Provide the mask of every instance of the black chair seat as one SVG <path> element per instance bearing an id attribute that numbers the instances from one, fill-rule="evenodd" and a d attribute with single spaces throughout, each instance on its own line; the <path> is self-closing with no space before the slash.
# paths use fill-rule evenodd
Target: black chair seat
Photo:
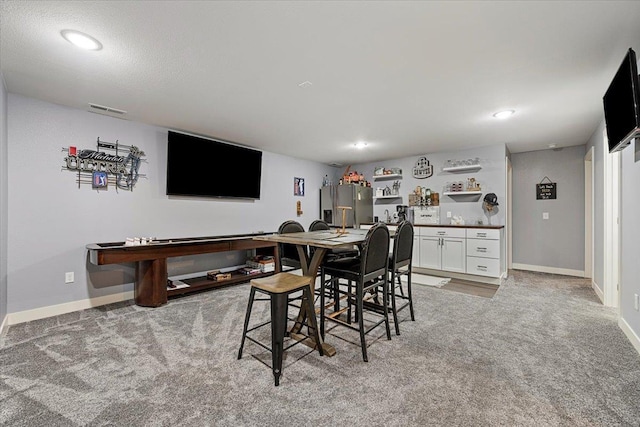
<path id="1" fill-rule="evenodd" d="M 348 280 L 356 281 L 359 278 L 361 266 L 361 261 L 360 257 L 354 258 L 353 256 L 348 258 L 341 258 L 325 262 L 323 266 L 324 274 L 331 276 L 338 276 Z"/>

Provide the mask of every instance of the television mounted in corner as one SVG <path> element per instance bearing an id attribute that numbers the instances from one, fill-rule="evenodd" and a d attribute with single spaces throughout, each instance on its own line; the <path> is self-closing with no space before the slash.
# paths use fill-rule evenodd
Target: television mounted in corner
<path id="1" fill-rule="evenodd" d="M 640 87 L 636 55 L 630 47 L 608 88 L 603 98 L 605 121 L 609 152 L 612 153 L 623 149 L 630 144 L 631 140 L 640 136 Z"/>
<path id="2" fill-rule="evenodd" d="M 261 187 L 262 151 L 260 151 L 228 143 L 172 131 L 168 131 L 168 137 L 166 195 L 226 198 L 259 199 Z"/>

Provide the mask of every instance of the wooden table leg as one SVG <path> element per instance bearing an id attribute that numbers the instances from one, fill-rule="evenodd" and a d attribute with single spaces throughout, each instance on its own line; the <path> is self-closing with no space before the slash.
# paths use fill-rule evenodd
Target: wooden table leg
<path id="1" fill-rule="evenodd" d="M 318 270 L 327 251 L 327 248 L 315 248 L 314 254 L 311 260 L 308 259 L 305 246 L 297 245 L 298 252 L 300 259 L 302 271 L 304 276 L 310 277 L 311 281 L 311 296 L 315 295 L 315 284 Z M 329 344 L 324 342 L 320 336 L 320 343 L 316 343 L 314 339 L 301 334 L 300 331 L 302 324 L 306 319 L 308 315 L 316 316 L 316 313 L 307 313 L 306 308 L 302 305 L 293 328 L 290 333 L 291 338 L 295 339 L 312 348 L 316 348 L 318 344 L 322 346 L 323 354 L 328 356 L 332 356 L 336 354 L 335 348 Z M 307 334 L 311 337 L 311 332 Z"/>
<path id="2" fill-rule="evenodd" d="M 139 261 L 136 264 L 134 292 L 135 303 L 140 306 L 151 307 L 157 307 L 167 303 L 167 265 L 166 258 L 159 258 L 151 260 Z"/>

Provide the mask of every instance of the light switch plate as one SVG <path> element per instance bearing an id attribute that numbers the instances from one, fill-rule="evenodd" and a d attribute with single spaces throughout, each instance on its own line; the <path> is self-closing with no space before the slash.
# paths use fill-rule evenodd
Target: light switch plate
<path id="1" fill-rule="evenodd" d="M 543 212 L 543 218 L 544 220 L 548 220 L 549 218 L 549 213 L 547 212 Z"/>
<path id="2" fill-rule="evenodd" d="M 73 283 L 74 281 L 74 272 L 66 272 L 65 275 L 65 283 Z"/>

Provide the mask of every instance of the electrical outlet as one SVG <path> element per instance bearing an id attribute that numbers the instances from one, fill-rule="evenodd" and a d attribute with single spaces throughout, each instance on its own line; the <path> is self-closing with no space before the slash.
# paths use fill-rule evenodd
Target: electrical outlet
<path id="1" fill-rule="evenodd" d="M 549 213 L 547 212 L 543 212 L 543 220 L 548 220 L 549 218 Z"/>
<path id="2" fill-rule="evenodd" d="M 66 272 L 65 275 L 65 283 L 73 283 L 74 281 L 74 272 Z"/>
<path id="3" fill-rule="evenodd" d="M 446 216 L 447 218 L 451 218 L 452 217 L 452 213 L 449 211 L 447 211 Z"/>

